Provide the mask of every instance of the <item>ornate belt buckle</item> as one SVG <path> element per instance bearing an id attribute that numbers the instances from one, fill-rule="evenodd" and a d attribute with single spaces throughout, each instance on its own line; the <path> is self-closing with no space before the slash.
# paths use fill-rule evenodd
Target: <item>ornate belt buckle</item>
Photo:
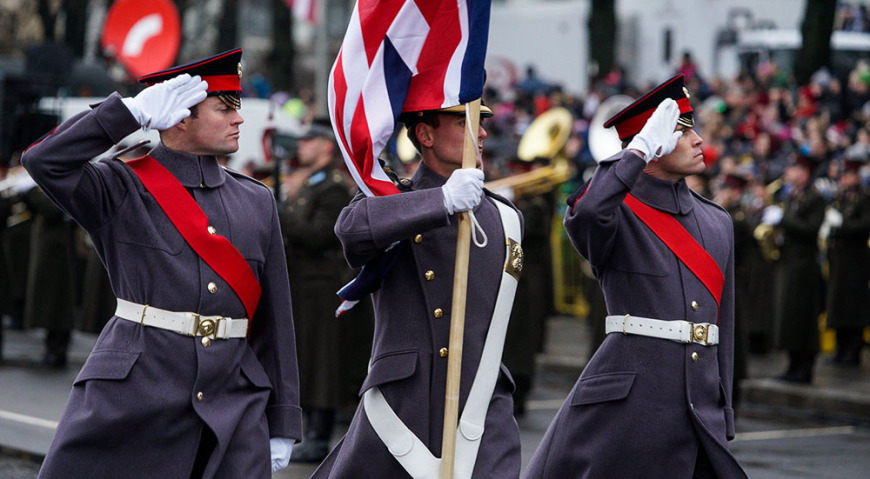
<path id="1" fill-rule="evenodd" d="M 191 336 L 214 337 L 217 331 L 217 320 L 209 318 L 204 320 L 199 314 L 193 314 L 194 321 Z"/>
<path id="2" fill-rule="evenodd" d="M 703 324 L 694 324 L 692 330 L 692 337 L 694 342 L 702 343 L 707 345 L 708 335 L 708 326 Z"/>

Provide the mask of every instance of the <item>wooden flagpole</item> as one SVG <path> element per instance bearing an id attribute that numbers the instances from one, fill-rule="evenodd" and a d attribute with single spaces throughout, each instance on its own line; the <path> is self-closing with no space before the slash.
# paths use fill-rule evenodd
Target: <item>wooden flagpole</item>
<path id="1" fill-rule="evenodd" d="M 471 222 L 468 212 L 461 212 L 459 218 L 451 314 L 450 330 L 448 348 L 448 362 L 441 456 L 440 479 L 451 479 L 453 474 L 458 416 L 465 315 L 471 231 Z M 467 127 L 465 136 L 462 165 L 463 168 L 473 168 L 477 166 L 478 153 L 477 138 L 479 126 L 480 98 L 467 104 Z"/>

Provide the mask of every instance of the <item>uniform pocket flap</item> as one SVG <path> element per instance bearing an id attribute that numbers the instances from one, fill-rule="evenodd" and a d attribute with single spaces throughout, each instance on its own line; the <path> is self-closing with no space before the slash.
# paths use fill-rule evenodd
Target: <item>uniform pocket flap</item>
<path id="1" fill-rule="evenodd" d="M 261 388 L 272 389 L 272 384 L 261 363 L 257 360 L 255 355 L 249 351 L 242 358 L 240 366 L 242 373 L 254 385 Z"/>
<path id="2" fill-rule="evenodd" d="M 581 379 L 579 384 L 573 395 L 571 402 L 572 406 L 592 404 L 597 403 L 618 400 L 625 398 L 629 393 L 636 376 L 636 372 L 621 372 L 619 373 L 611 373 L 593 376 Z"/>
<path id="3" fill-rule="evenodd" d="M 139 356 L 139 352 L 104 350 L 93 351 L 89 356 L 85 364 L 74 381 L 74 385 L 91 379 L 114 380 L 122 380 L 126 378 Z"/>
<path id="4" fill-rule="evenodd" d="M 400 352 L 390 353 L 380 356 L 373 361 L 367 376 L 360 390 L 360 394 L 372 387 L 407 378 L 413 375 L 416 369 L 417 359 L 417 351 L 404 351 Z"/>

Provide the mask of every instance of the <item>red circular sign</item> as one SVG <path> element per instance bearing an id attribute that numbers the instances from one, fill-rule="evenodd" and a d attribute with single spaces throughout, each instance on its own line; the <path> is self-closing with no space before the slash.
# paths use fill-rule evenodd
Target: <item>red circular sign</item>
<path id="1" fill-rule="evenodd" d="M 171 67 L 176 57 L 181 37 L 179 16 L 175 5 L 169 0 L 118 0 L 112 6 L 107 15 L 103 30 L 102 41 L 102 49 L 122 63 L 133 76 L 137 77 Z"/>

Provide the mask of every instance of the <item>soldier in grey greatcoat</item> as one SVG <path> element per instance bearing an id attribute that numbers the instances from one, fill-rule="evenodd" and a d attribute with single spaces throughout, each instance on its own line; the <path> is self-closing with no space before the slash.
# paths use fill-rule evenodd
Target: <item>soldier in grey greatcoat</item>
<path id="1" fill-rule="evenodd" d="M 471 210 L 488 240 L 471 245 L 459 398 L 460 420 L 454 469 L 462 472 L 457 477 L 518 479 L 521 462 L 519 428 L 513 416 L 512 379 L 500 360 L 504 337 L 488 342 L 493 324 L 506 328 L 514 293 L 505 294 L 506 241 L 519 241 L 521 226 L 519 214 L 508 201 L 483 189 L 483 170 L 479 168 L 461 168 L 466 123 L 463 104 L 456 108 L 408 114 L 405 120 L 410 138 L 421 153 L 422 162 L 412 178 L 397 180 L 401 194 L 367 197 L 360 194 L 342 212 L 334 228 L 351 268 L 371 264 L 392 245 L 393 263 L 372 296 L 375 312 L 374 340 L 368 375 L 360 391 L 363 397 L 346 434 L 313 475 L 313 479 L 436 477 L 441 453 L 447 371 L 451 302 L 456 251 L 458 212 Z M 479 148 L 487 133 L 482 126 L 477 131 Z M 492 115 L 483 107 L 480 116 Z M 514 232 L 508 233 L 508 223 L 513 224 Z"/>
<path id="2" fill-rule="evenodd" d="M 291 462 L 320 462 L 326 457 L 336 414 L 345 397 L 343 389 L 346 377 L 342 372 L 342 358 L 345 353 L 339 345 L 343 335 L 352 329 L 335 317 L 335 310 L 338 303 L 335 293 L 350 279 L 350 271 L 343 258 L 340 243 L 334 232 L 334 225 L 341 211 L 351 200 L 352 196 L 343 175 L 336 166 L 339 156 L 331 126 L 314 123 L 297 140 L 297 163 L 283 182 L 286 198 L 279 207 L 291 289 L 294 293 L 293 305 L 297 340 L 300 378 L 301 404 L 305 412 L 305 433 L 303 442 L 295 448 Z"/>
<path id="3" fill-rule="evenodd" d="M 747 477 L 726 444 L 735 434 L 731 403 L 734 313 L 733 240 L 731 219 L 724 209 L 689 190 L 684 177 L 704 171 L 702 140 L 693 128 L 692 109 L 680 75 L 652 90 L 604 124 L 615 127 L 626 149 L 601 162 L 585 189 L 571 197 L 563 224 L 576 249 L 587 259 L 601 285 L 607 305 L 606 336 L 552 422 L 524 475 L 527 479 L 715 479 L 742 479 Z M 685 256 L 688 250 L 705 262 Z"/>
<path id="4" fill-rule="evenodd" d="M 71 118 L 26 150 L 21 162 L 46 194 L 88 231 L 108 273 L 119 302 L 117 310 L 100 335 L 74 383 L 67 406 L 39 475 L 40 479 L 83 478 L 235 479 L 239 477 L 265 479 L 288 463 L 294 441 L 301 439 L 301 418 L 290 293 L 276 203 L 270 190 L 257 181 L 219 166 L 215 155 L 230 154 L 238 149 L 241 61 L 240 49 L 141 78 L 151 85 L 134 97 L 124 98 L 115 93 L 92 109 Z M 160 131 L 161 143 L 134 164 L 111 158 L 89 161 L 143 126 Z M 158 203 L 170 189 L 174 203 Z M 179 203 L 191 207 L 177 216 Z"/>

